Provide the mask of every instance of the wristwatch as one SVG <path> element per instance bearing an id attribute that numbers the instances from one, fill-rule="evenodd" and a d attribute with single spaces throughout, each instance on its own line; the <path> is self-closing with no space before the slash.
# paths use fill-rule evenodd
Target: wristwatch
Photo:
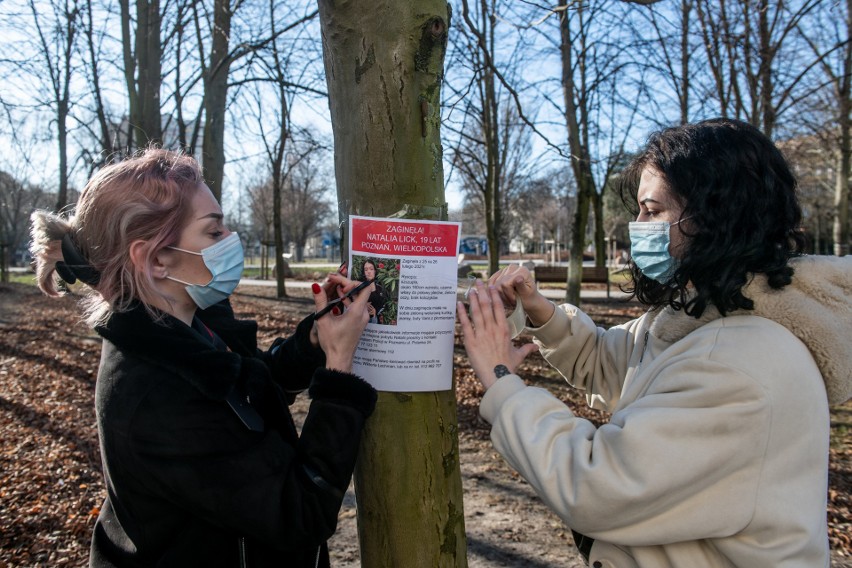
<path id="1" fill-rule="evenodd" d="M 499 364 L 494 367 L 494 373 L 498 379 L 504 376 L 511 374 L 511 372 L 504 364 Z"/>

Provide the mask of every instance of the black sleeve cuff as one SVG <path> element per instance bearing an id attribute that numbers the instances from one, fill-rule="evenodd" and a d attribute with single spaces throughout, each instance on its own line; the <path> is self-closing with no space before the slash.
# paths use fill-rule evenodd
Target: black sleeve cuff
<path id="1" fill-rule="evenodd" d="M 294 338 L 296 342 L 296 350 L 298 355 L 318 366 L 325 365 L 325 354 L 319 346 L 314 346 L 309 339 L 314 322 L 312 314 L 303 319 L 297 326 L 294 334 Z"/>
<path id="2" fill-rule="evenodd" d="M 313 399 L 335 401 L 356 408 L 366 417 L 371 415 L 375 407 L 377 399 L 377 392 L 371 385 L 356 375 L 339 371 L 326 369 L 316 369 L 309 391 L 309 395 Z"/>

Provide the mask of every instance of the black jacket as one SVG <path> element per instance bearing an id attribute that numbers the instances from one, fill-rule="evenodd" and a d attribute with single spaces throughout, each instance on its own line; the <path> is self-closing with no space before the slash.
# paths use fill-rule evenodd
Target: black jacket
<path id="1" fill-rule="evenodd" d="M 236 320 L 227 301 L 197 313 L 199 317 L 231 350 L 218 349 L 211 336 L 170 317 L 156 324 L 140 304 L 127 313 L 113 314 L 106 325 L 96 329 L 104 341 L 96 392 L 96 406 L 104 472 L 108 494 L 94 530 L 90 562 L 92 567 L 292 567 L 329 565 L 324 543 L 335 530 L 342 499 L 352 474 L 363 426 L 375 405 L 376 393 L 368 384 L 353 375 L 323 369 L 324 353 L 310 344 L 311 318 L 301 321 L 293 338 L 276 340 L 269 352 L 256 349 L 256 323 Z M 297 392 L 308 387 L 313 401 L 299 437 L 288 409 Z"/>

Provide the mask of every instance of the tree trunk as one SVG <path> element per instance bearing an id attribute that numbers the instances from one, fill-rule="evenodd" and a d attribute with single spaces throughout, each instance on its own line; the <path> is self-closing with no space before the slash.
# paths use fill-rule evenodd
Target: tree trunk
<path id="1" fill-rule="evenodd" d="M 681 39 L 680 54 L 681 70 L 679 100 L 680 112 L 680 123 L 683 125 L 688 123 L 689 119 L 690 66 L 691 52 L 689 43 L 690 33 L 690 16 L 692 5 L 689 0 L 682 0 L 681 5 Z"/>
<path id="2" fill-rule="evenodd" d="M 599 193 L 595 191 L 591 194 L 591 198 L 595 221 L 594 234 L 595 256 L 595 267 L 606 267 L 606 233 L 604 229 L 604 218 L 603 205 L 604 195 L 603 190 Z"/>
<path id="3" fill-rule="evenodd" d="M 584 117 L 588 116 L 587 109 L 579 108 L 574 98 L 575 82 L 572 60 L 572 52 L 573 48 L 567 11 L 567 0 L 559 0 L 559 6 L 564 9 L 560 11 L 560 24 L 563 96 L 566 107 L 565 114 L 572 168 L 577 184 L 577 208 L 575 212 L 575 221 L 571 231 L 570 258 L 566 291 L 566 302 L 579 306 L 582 271 L 582 254 L 585 247 L 585 236 L 588 219 L 589 206 L 594 202 L 596 194 L 588 146 L 584 142 L 582 131 L 589 126 L 581 122 L 577 113 Z M 598 224 L 603 224 L 600 216 Z"/>
<path id="4" fill-rule="evenodd" d="M 835 201 L 834 199 L 835 213 L 832 229 L 834 245 L 834 255 L 839 256 L 846 256 L 849 252 L 849 202 L 850 186 L 849 182 L 850 170 L 850 131 L 849 118 L 841 121 L 841 140 L 836 178 Z M 850 115 L 848 102 L 846 106 L 846 116 Z"/>
<path id="5" fill-rule="evenodd" d="M 136 56 L 138 63 L 138 98 L 140 114 L 140 122 L 137 131 L 137 146 L 143 147 L 151 143 L 162 144 L 162 131 L 160 89 L 162 80 L 161 66 L 162 52 L 160 37 L 161 18 L 159 0 L 137 0 Z"/>
<path id="6" fill-rule="evenodd" d="M 230 67 L 229 47 L 230 27 L 232 12 L 229 0 L 215 0 L 212 45 L 208 66 L 208 76 L 205 82 L 205 125 L 202 143 L 204 176 L 208 186 L 217 200 L 221 202 L 225 160 L 224 149 L 224 133 L 225 113 L 227 105 L 228 79 Z"/>
<path id="7" fill-rule="evenodd" d="M 287 297 L 286 286 L 285 282 L 286 276 L 286 270 L 284 264 L 284 248 L 282 212 L 282 186 L 281 161 L 283 161 L 283 153 L 276 167 L 273 168 L 273 226 L 275 257 L 276 297 L 281 298 Z M 283 148 L 283 140 L 281 144 Z"/>
<path id="8" fill-rule="evenodd" d="M 59 185 L 56 206 L 56 211 L 62 211 L 67 204 L 68 198 L 68 163 L 67 156 L 68 152 L 67 143 L 67 131 L 68 103 L 66 99 L 65 101 L 59 101 L 59 106 L 57 116 L 58 143 L 59 157 Z"/>
<path id="9" fill-rule="evenodd" d="M 574 215 L 574 222 L 571 228 L 571 239 L 569 245 L 569 263 L 565 302 L 579 307 L 580 300 L 583 254 L 585 246 L 585 235 L 589 214 L 590 198 L 587 192 L 579 188 L 577 194 L 577 203 Z"/>
<path id="10" fill-rule="evenodd" d="M 128 153 L 133 151 L 132 145 L 135 139 L 136 128 L 139 123 L 139 105 L 136 81 L 136 61 L 132 47 L 131 28 L 131 18 L 129 4 L 129 0 L 119 0 L 121 28 L 124 79 L 128 94 L 128 118 L 131 134 L 127 140 L 128 144 L 126 149 Z"/>
<path id="11" fill-rule="evenodd" d="M 120 0 L 122 47 L 125 83 L 128 91 L 129 121 L 134 143 L 140 148 L 146 147 L 149 141 L 161 142 L 162 134 L 160 103 L 161 69 L 162 49 L 160 41 L 160 25 L 159 0 L 136 0 L 136 20 L 137 24 L 135 40 L 132 38 L 129 0 Z M 132 151 L 129 137 L 127 150 Z"/>
<path id="12" fill-rule="evenodd" d="M 94 26 L 91 0 L 86 0 L 86 6 L 87 20 L 84 28 L 84 32 L 87 38 L 87 52 L 91 69 L 91 76 L 92 82 L 91 86 L 97 120 L 100 132 L 100 145 L 103 157 L 97 161 L 109 159 L 116 147 L 121 148 L 120 144 L 113 144 L 104 104 L 100 82 L 100 72 L 94 32 Z"/>
<path id="13" fill-rule="evenodd" d="M 848 40 L 844 49 L 843 74 L 838 81 L 838 96 L 840 141 L 839 148 L 839 161 L 836 175 L 835 206 L 835 215 L 832 229 L 834 244 L 834 252 L 836 256 L 844 256 L 849 254 L 850 233 L 849 228 L 849 206 L 850 188 L 849 179 L 852 174 L 850 162 L 850 155 L 852 151 L 852 120 L 849 115 L 852 110 L 852 46 Z M 846 0 L 846 19 L 847 31 L 852 33 L 852 0 Z"/>
<path id="14" fill-rule="evenodd" d="M 771 41 L 767 0 L 759 0 L 757 8 L 758 14 L 758 24 L 759 52 L 760 56 L 758 70 L 760 85 L 760 98 L 762 130 L 767 137 L 772 138 L 774 133 L 776 110 L 773 99 L 774 89 L 772 73 L 773 49 Z"/>
<path id="15" fill-rule="evenodd" d="M 440 92 L 450 16 L 450 6 L 443 0 L 393 0 L 377 3 L 319 0 L 324 56 L 335 145 L 335 163 L 344 255 L 348 244 L 347 217 L 352 214 L 421 219 L 446 220 L 448 211 L 444 195 L 440 130 Z M 368 421 L 355 474 L 361 561 L 363 568 L 466 566 L 466 545 L 458 448 L 455 391 L 420 393 L 380 393 L 376 411 Z"/>

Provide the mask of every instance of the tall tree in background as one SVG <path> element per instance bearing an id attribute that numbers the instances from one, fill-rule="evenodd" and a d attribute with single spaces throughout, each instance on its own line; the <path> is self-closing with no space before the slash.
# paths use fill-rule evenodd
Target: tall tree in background
<path id="1" fill-rule="evenodd" d="M 289 172 L 286 178 L 282 195 L 282 216 L 285 240 L 295 246 L 295 262 L 304 262 L 304 252 L 309 238 L 319 235 L 324 224 L 330 217 L 332 209 L 327 197 L 331 189 L 327 175 L 331 173 L 323 167 L 323 162 L 328 156 L 328 149 L 320 145 L 311 135 L 304 139 L 294 141 L 290 164 Z"/>
<path id="2" fill-rule="evenodd" d="M 840 59 L 843 71 L 833 77 L 833 87 L 836 93 L 838 108 L 838 127 L 839 133 L 838 156 L 838 167 L 835 194 L 835 216 L 833 222 L 834 255 L 841 256 L 849 255 L 850 241 L 850 221 L 849 217 L 850 199 L 850 175 L 852 175 L 852 0 L 845 0 L 845 39 L 839 45 L 842 55 Z"/>
<path id="3" fill-rule="evenodd" d="M 171 78 L 173 85 L 171 96 L 174 107 L 174 115 L 167 120 L 167 129 L 173 117 L 177 135 L 176 146 L 191 155 L 195 155 L 203 123 L 204 104 L 199 104 L 193 110 L 187 106 L 187 100 L 192 97 L 196 85 L 203 82 L 207 70 L 198 12 L 199 4 L 193 0 L 180 0 L 174 4 L 175 12 L 171 35 L 173 39 L 171 52 L 173 57 Z"/>
<path id="4" fill-rule="evenodd" d="M 443 220 L 447 215 L 443 184 L 440 130 L 440 96 L 450 16 L 449 5 L 443 0 L 400 0 L 384 3 L 362 3 L 319 0 L 325 64 L 335 145 L 335 161 L 340 221 L 346 223 L 350 214 Z M 367 425 L 355 474 L 362 563 L 364 568 L 466 566 L 466 545 L 458 451 L 456 404 L 454 391 L 419 393 L 380 392 L 377 408 Z"/>
<path id="5" fill-rule="evenodd" d="M 36 4 L 35 0 L 29 0 L 28 4 L 36 31 L 38 44 L 37 57 L 43 66 L 31 67 L 31 75 L 37 81 L 41 81 L 46 73 L 48 83 L 47 96 L 39 104 L 51 109 L 56 123 L 58 150 L 58 169 L 59 179 L 55 211 L 62 210 L 68 203 L 68 186 L 69 174 L 68 151 L 68 127 L 71 99 L 70 85 L 75 67 L 73 62 L 76 40 L 81 20 L 80 7 L 75 0 L 51 0 L 48 4 L 48 10 L 44 10 L 44 4 Z"/>
<path id="6" fill-rule="evenodd" d="M 272 88 L 272 95 L 269 100 L 265 99 L 262 93 L 267 91 L 258 90 L 257 103 L 257 124 L 261 134 L 261 138 L 270 168 L 273 212 L 273 239 L 275 252 L 276 280 L 277 297 L 287 297 L 285 284 L 286 272 L 283 268 L 284 252 L 284 230 L 282 220 L 282 194 L 288 166 L 285 162 L 287 147 L 291 138 L 290 103 L 286 80 L 287 66 L 287 58 L 281 51 L 275 32 L 276 23 L 274 2 L 270 2 L 269 14 L 272 25 L 273 40 L 270 45 L 270 64 L 266 66 L 268 83 Z M 266 102 L 275 102 L 276 106 L 268 112 L 265 108 Z M 266 124 L 269 124 L 271 132 L 267 133 Z"/>
<path id="7" fill-rule="evenodd" d="M 514 210 L 518 197 L 535 165 L 532 156 L 531 138 L 528 126 L 518 118 L 515 103 L 504 97 L 495 109 L 496 115 L 489 113 L 488 126 L 481 121 L 483 114 L 478 106 L 471 101 L 465 101 L 465 120 L 456 133 L 457 141 L 450 155 L 454 170 L 457 174 L 469 206 L 483 220 L 489 253 L 489 272 L 493 274 L 499 267 L 499 259 L 517 229 Z M 468 120 L 473 123 L 475 127 L 467 127 Z"/>
<path id="8" fill-rule="evenodd" d="M 111 160 L 114 153 L 130 146 L 130 139 L 122 141 L 118 130 L 114 125 L 107 113 L 102 84 L 104 74 L 102 63 L 102 45 L 106 37 L 107 22 L 95 16 L 95 8 L 92 0 L 84 0 L 82 32 L 85 39 L 86 67 L 92 102 L 90 112 L 94 114 L 95 121 L 82 121 L 82 125 L 91 133 L 93 139 L 97 141 L 93 149 L 85 146 L 80 153 L 90 165 L 89 176 L 106 161 Z"/>
<path id="9" fill-rule="evenodd" d="M 0 260 L 3 270 L 3 274 L 7 275 L 6 269 L 18 250 L 27 243 L 30 214 L 36 208 L 47 208 L 51 206 L 53 196 L 46 193 L 39 187 L 30 185 L 8 172 L 0 171 L 0 243 L 4 255 Z"/>
<path id="10" fill-rule="evenodd" d="M 161 27 L 162 23 L 159 0 L 137 0 L 135 4 L 135 19 L 131 15 L 129 0 L 119 0 L 121 15 L 121 26 L 125 80 L 128 93 L 130 125 L 133 129 L 135 145 L 139 148 L 144 148 L 150 143 L 158 144 L 162 142 L 162 127 L 160 90 L 162 82 L 162 58 Z M 135 20 L 135 31 L 130 27 Z"/>
<path id="11" fill-rule="evenodd" d="M 774 136 L 781 117 L 807 95 L 811 87 L 805 82 L 819 58 L 807 57 L 807 51 L 799 39 L 798 29 L 804 19 L 820 5 L 820 0 L 800 0 L 796 2 L 771 2 L 767 0 L 736 0 L 725 2 L 713 0 L 695 0 L 695 8 L 708 57 L 708 62 L 715 86 L 714 90 L 722 116 L 742 119 L 762 130 L 770 139 Z"/>
<path id="12" fill-rule="evenodd" d="M 575 199 L 573 184 L 573 179 L 565 168 L 560 168 L 554 171 L 546 172 L 538 177 L 527 182 L 520 192 L 512 210 L 524 227 L 523 238 L 528 241 L 526 252 L 537 252 L 541 254 L 547 253 L 546 240 L 561 244 L 564 236 L 569 234 Z"/>
<path id="13" fill-rule="evenodd" d="M 240 6 L 241 0 L 234 0 L 233 7 L 230 0 L 214 0 L 214 8 L 210 50 L 204 81 L 204 95 L 205 117 L 202 145 L 204 175 L 207 183 L 217 200 L 221 202 L 225 162 L 224 141 L 225 117 L 228 95 L 228 77 L 233 58 L 229 51 L 232 13 Z"/>
<path id="14" fill-rule="evenodd" d="M 593 35 L 591 25 L 599 17 L 613 18 L 613 14 L 607 12 L 614 4 L 602 1 L 592 6 L 560 0 L 557 12 L 559 20 L 562 90 L 571 168 L 577 185 L 577 199 L 569 246 L 570 253 L 566 295 L 566 301 L 579 306 L 582 266 L 590 208 L 595 212 L 594 238 L 596 266 L 604 267 L 606 250 L 603 199 L 607 181 L 624 154 L 624 145 L 631 131 L 638 104 L 636 100 L 628 103 L 626 117 L 615 108 L 627 102 L 625 95 L 607 96 L 606 93 L 618 94 L 619 79 L 624 67 L 620 59 L 622 49 L 615 37 L 607 38 Z M 601 150 L 605 119 L 610 125 L 609 147 L 602 159 L 593 157 L 593 147 Z M 596 182 L 596 169 L 601 182 Z M 620 12 L 614 12 L 616 21 Z"/>
<path id="15" fill-rule="evenodd" d="M 462 14 L 465 24 L 464 43 L 458 51 L 471 72 L 471 85 L 462 90 L 469 96 L 464 102 L 466 122 L 473 122 L 473 128 L 464 124 L 458 133 L 459 143 L 453 154 L 454 165 L 461 171 L 468 187 L 476 188 L 475 197 L 482 205 L 485 222 L 489 253 L 489 272 L 493 275 L 499 268 L 499 259 L 503 248 L 504 224 L 506 194 L 509 189 L 505 172 L 512 142 L 508 137 L 510 130 L 507 118 L 507 108 L 512 104 L 503 93 L 501 82 L 498 78 L 495 57 L 497 46 L 498 0 L 478 0 L 474 10 L 470 9 L 468 0 L 462 0 Z"/>
<path id="16" fill-rule="evenodd" d="M 803 34 L 817 60 L 830 88 L 824 92 L 822 109 L 829 111 L 830 119 L 818 126 L 817 133 L 830 141 L 829 150 L 836 155 L 834 199 L 834 213 L 832 221 L 832 234 L 835 256 L 849 255 L 850 237 L 849 209 L 850 205 L 850 176 L 852 172 L 852 0 L 846 0 L 835 4 L 826 18 L 822 19 Z"/>
<path id="17" fill-rule="evenodd" d="M 232 20 L 235 13 L 246 4 L 245 0 L 215 0 L 210 42 L 210 50 L 204 74 L 204 96 L 205 118 L 202 146 L 205 180 L 216 198 L 221 200 L 226 158 L 224 145 L 226 112 L 228 106 L 231 69 L 237 61 L 266 47 L 284 33 L 303 25 L 317 16 L 317 10 L 308 12 L 285 25 L 275 24 L 274 29 L 266 25 L 258 27 L 249 26 L 247 33 L 251 33 L 253 37 L 232 46 Z M 273 1 L 267 14 L 275 21 L 278 17 L 283 5 L 276 5 Z M 199 19 L 197 10 L 195 19 Z"/>
<path id="18" fill-rule="evenodd" d="M 692 61 L 697 47 L 692 37 L 694 0 L 680 0 L 678 5 L 673 7 L 670 3 L 661 3 L 648 10 L 636 10 L 643 24 L 649 23 L 653 32 L 644 48 L 636 51 L 637 56 L 645 58 L 649 69 L 670 85 L 680 117 L 679 124 L 686 124 L 690 119 L 691 94 L 693 90 L 692 79 L 694 72 Z M 662 89 L 654 89 L 654 96 L 649 97 L 654 107 L 653 111 L 659 118 L 666 115 L 656 98 L 666 91 Z"/>

